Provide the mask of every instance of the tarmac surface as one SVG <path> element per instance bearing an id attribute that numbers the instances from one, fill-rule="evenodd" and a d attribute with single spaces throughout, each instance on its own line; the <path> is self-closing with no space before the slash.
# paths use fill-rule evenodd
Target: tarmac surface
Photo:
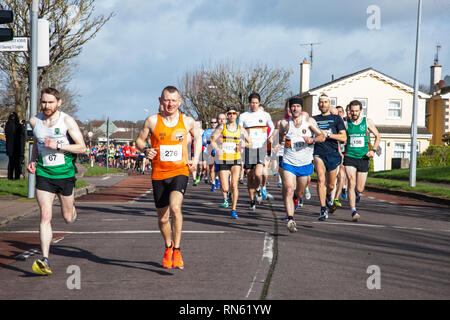
<path id="1" fill-rule="evenodd" d="M 59 206 L 55 205 L 52 225 L 54 234 L 50 257 L 53 275 L 48 277 L 37 276 L 31 272 L 31 264 L 40 254 L 38 226 L 39 215 L 36 201 L 13 198 L 0 198 L 0 266 L 3 270 L 0 276 L 0 299 L 15 299 L 152 300 L 263 300 L 444 299 L 450 299 L 450 207 L 443 203 L 426 202 L 397 195 L 366 191 L 358 207 L 361 217 L 360 223 L 352 223 L 347 202 L 324 222 L 317 221 L 319 205 L 314 182 L 310 186 L 313 197 L 296 211 L 298 233 L 289 233 L 283 220 L 285 214 L 280 190 L 276 185 L 276 178 L 271 178 L 268 190 L 273 196 L 272 200 L 264 201 L 254 212 L 247 209 L 249 199 L 245 185 L 239 185 L 240 195 L 238 206 L 239 220 L 230 219 L 230 209 L 219 208 L 223 196 L 220 191 L 211 192 L 208 185 L 202 182 L 195 188 L 190 181 L 183 205 L 183 225 L 182 250 L 185 266 L 184 270 L 163 269 L 161 264 L 163 252 L 163 241 L 158 229 L 150 177 L 146 175 L 118 175 L 84 179 L 94 187 L 80 189 L 76 202 L 79 220 L 73 225 L 65 224 L 59 213 Z"/>

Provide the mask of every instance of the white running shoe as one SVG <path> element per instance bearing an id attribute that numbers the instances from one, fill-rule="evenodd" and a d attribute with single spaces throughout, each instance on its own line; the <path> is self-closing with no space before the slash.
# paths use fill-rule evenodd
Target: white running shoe
<path id="1" fill-rule="evenodd" d="M 305 192 L 305 199 L 309 200 L 310 198 L 311 200 L 311 195 L 310 191 L 308 187 L 306 187 Z"/>
<path id="2" fill-rule="evenodd" d="M 324 220 L 328 219 L 328 210 L 324 210 L 322 211 L 321 209 L 321 212 L 318 218 L 319 221 L 326 221 Z"/>
<path id="3" fill-rule="evenodd" d="M 287 229 L 292 233 L 293 233 L 297 232 L 296 223 L 293 219 L 289 219 L 287 223 Z"/>

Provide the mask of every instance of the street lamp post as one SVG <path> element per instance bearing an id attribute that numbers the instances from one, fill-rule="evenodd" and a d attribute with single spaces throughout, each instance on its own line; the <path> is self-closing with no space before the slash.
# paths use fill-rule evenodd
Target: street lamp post
<path id="1" fill-rule="evenodd" d="M 410 187 L 416 187 L 416 178 L 417 156 L 417 120 L 418 98 L 418 84 L 419 86 L 418 77 L 418 68 L 419 54 L 420 34 L 421 16 L 422 0 L 419 0 L 418 3 L 417 32 L 416 35 L 416 49 L 415 60 L 414 83 L 414 90 L 413 111 L 411 131 L 411 140 L 410 163 L 410 176 L 409 183 Z"/>

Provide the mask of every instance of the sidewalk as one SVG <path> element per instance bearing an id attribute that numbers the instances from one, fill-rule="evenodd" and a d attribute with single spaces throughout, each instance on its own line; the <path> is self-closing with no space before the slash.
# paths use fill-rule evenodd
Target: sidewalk
<path id="1" fill-rule="evenodd" d="M 9 222 L 32 214 L 36 214 L 39 212 L 39 208 L 36 199 L 30 199 L 24 198 L 17 196 L 0 196 L 0 226 L 9 223 Z M 77 198 L 87 194 L 94 193 L 96 189 L 94 185 L 89 185 L 86 187 L 80 188 L 75 190 L 75 198 Z M 55 202 L 57 202 L 59 198 L 55 198 Z"/>

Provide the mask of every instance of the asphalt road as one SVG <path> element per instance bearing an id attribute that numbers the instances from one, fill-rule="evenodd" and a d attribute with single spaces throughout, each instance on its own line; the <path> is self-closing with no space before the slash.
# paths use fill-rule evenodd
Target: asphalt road
<path id="1" fill-rule="evenodd" d="M 229 218 L 230 209 L 219 208 L 222 193 L 209 191 L 209 186 L 203 183 L 196 187 L 189 185 L 183 206 L 184 218 L 182 248 L 185 270 L 168 270 L 162 268 L 163 242 L 157 227 L 157 221 L 150 184 L 147 176 L 91 178 L 98 187 L 98 194 L 82 197 L 77 202 L 79 220 L 73 225 L 65 225 L 56 206 L 53 221 L 54 238 L 50 258 L 53 275 L 48 277 L 34 275 L 31 270 L 32 263 L 39 254 L 38 215 L 34 215 L 10 223 L 0 228 L 0 268 L 0 299 L 90 299 L 103 300 L 115 299 L 212 300 L 284 300 L 423 299 L 450 299 L 450 209 L 446 207 L 382 194 L 366 193 L 359 206 L 360 223 L 352 223 L 347 203 L 325 222 L 319 222 L 317 218 L 319 209 L 315 186 L 311 186 L 313 196 L 296 214 L 298 233 L 289 234 L 282 219 L 285 215 L 280 192 L 272 180 L 268 190 L 275 198 L 271 201 L 267 201 L 254 212 L 248 210 L 248 196 L 245 186 L 240 184 L 239 219 L 233 220 Z"/>

